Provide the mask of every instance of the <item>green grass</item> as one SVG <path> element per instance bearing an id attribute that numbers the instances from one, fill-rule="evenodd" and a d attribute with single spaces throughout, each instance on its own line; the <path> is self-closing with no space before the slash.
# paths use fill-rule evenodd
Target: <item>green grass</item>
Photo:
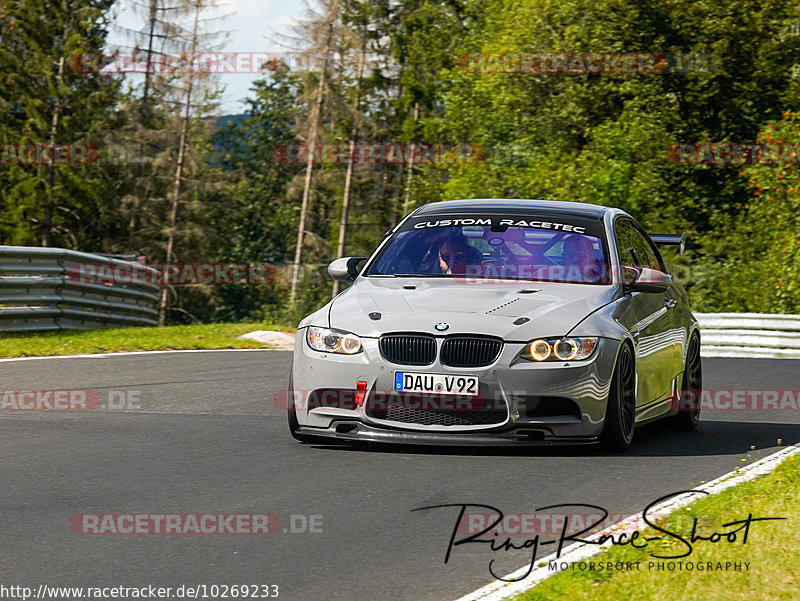
<path id="1" fill-rule="evenodd" d="M 699 500 L 659 521 L 670 531 L 689 537 L 694 519 L 698 518 L 698 533 L 707 536 L 714 532 L 732 531 L 733 527 L 722 527 L 727 522 L 744 519 L 752 512 L 753 517 L 785 517 L 782 521 L 756 522 L 751 525 L 747 543 L 742 545 L 741 536 L 734 542 L 721 541 L 715 544 L 705 541 L 696 541 L 691 556 L 671 561 L 734 562 L 750 562 L 748 571 L 659 571 L 654 567 L 648 568 L 648 562 L 670 561 L 651 557 L 653 553 L 660 555 L 678 555 L 687 548 L 677 541 L 660 541 L 640 550 L 627 547 L 612 547 L 586 561 L 639 562 L 639 571 L 583 571 L 576 569 L 558 573 L 515 599 L 515 601 L 616 601 L 627 599 L 642 601 L 709 601 L 714 600 L 737 601 L 772 601 L 800 599 L 800 549 L 796 542 L 796 533 L 800 532 L 800 513 L 797 508 L 800 497 L 800 456 L 785 460 L 773 473 Z M 645 529 L 641 536 L 653 536 L 661 534 L 651 529 Z"/>
<path id="2" fill-rule="evenodd" d="M 255 341 L 235 339 L 240 335 L 257 330 L 271 330 L 293 332 L 295 328 L 286 324 L 262 323 L 239 323 L 235 324 L 216 324 L 131 328 L 84 331 L 68 330 L 51 332 L 0 334 L 0 357 L 46 356 L 102 353 L 120 351 L 134 351 L 188 349 L 268 348 L 269 346 Z"/>

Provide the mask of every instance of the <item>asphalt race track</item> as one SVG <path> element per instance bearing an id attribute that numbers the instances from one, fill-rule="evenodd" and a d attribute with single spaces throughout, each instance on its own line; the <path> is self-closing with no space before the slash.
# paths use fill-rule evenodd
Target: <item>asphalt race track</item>
<path id="1" fill-rule="evenodd" d="M 274 351 L 147 354 L 0 362 L 0 390 L 92 389 L 119 402 L 120 408 L 80 412 L 0 411 L 0 582 L 28 586 L 171 586 L 208 584 L 277 584 L 281 600 L 452 600 L 492 580 L 487 567 L 495 555 L 484 545 L 457 546 L 447 566 L 443 563 L 457 508 L 410 512 L 416 507 L 452 503 L 484 503 L 510 513 L 532 513 L 537 507 L 561 503 L 589 503 L 605 507 L 611 513 L 638 513 L 653 499 L 716 477 L 777 450 L 777 439 L 788 445 L 800 441 L 800 412 L 793 410 L 760 412 L 728 411 L 705 412 L 695 433 L 678 433 L 652 428 L 638 429 L 631 452 L 621 456 L 603 454 L 593 447 L 524 450 L 424 450 L 303 445 L 289 437 L 285 414 L 273 404 L 273 394 L 286 385 L 291 353 Z M 272 535 L 80 535 L 69 530 L 70 516 L 83 513 L 202 513 L 276 513 L 288 531 L 292 515 L 321 516 L 321 533 L 281 531 Z M 706 359 L 704 365 L 706 389 L 797 389 L 798 362 L 791 360 Z M 497 558 L 494 570 L 503 575 L 529 562 L 525 552 Z M 295 529 L 304 530 L 303 518 L 295 518 Z"/>

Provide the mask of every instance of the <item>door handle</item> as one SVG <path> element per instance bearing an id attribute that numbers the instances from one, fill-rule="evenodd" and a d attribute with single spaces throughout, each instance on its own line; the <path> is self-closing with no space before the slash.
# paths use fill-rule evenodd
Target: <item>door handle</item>
<path id="1" fill-rule="evenodd" d="M 670 309 L 676 306 L 678 300 L 671 298 L 665 300 L 664 306 L 668 309 Z"/>

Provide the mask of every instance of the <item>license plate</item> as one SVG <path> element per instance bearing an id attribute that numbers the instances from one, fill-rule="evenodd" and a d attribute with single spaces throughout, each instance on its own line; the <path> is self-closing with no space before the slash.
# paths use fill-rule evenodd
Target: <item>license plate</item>
<path id="1" fill-rule="evenodd" d="M 479 379 L 475 376 L 466 376 L 446 374 L 437 374 L 410 372 L 395 372 L 394 390 L 408 392 L 426 392 L 430 393 L 477 396 L 479 392 Z"/>

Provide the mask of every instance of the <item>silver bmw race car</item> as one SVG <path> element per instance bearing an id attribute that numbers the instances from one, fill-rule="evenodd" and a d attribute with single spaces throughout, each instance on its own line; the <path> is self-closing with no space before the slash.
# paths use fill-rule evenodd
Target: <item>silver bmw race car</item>
<path id="1" fill-rule="evenodd" d="M 327 269 L 333 278 L 354 284 L 299 324 L 288 390 L 288 420 L 291 434 L 300 441 L 318 441 L 325 437 L 345 440 L 438 445 L 493 445 L 602 443 L 617 452 L 629 448 L 635 427 L 664 417 L 680 429 L 694 429 L 700 416 L 695 393 L 702 388 L 699 328 L 682 287 L 669 274 L 656 245 L 684 245 L 685 236 L 648 234 L 623 210 L 580 203 L 537 200 L 483 199 L 439 202 L 418 207 L 387 234 L 372 256 L 337 258 Z"/>

